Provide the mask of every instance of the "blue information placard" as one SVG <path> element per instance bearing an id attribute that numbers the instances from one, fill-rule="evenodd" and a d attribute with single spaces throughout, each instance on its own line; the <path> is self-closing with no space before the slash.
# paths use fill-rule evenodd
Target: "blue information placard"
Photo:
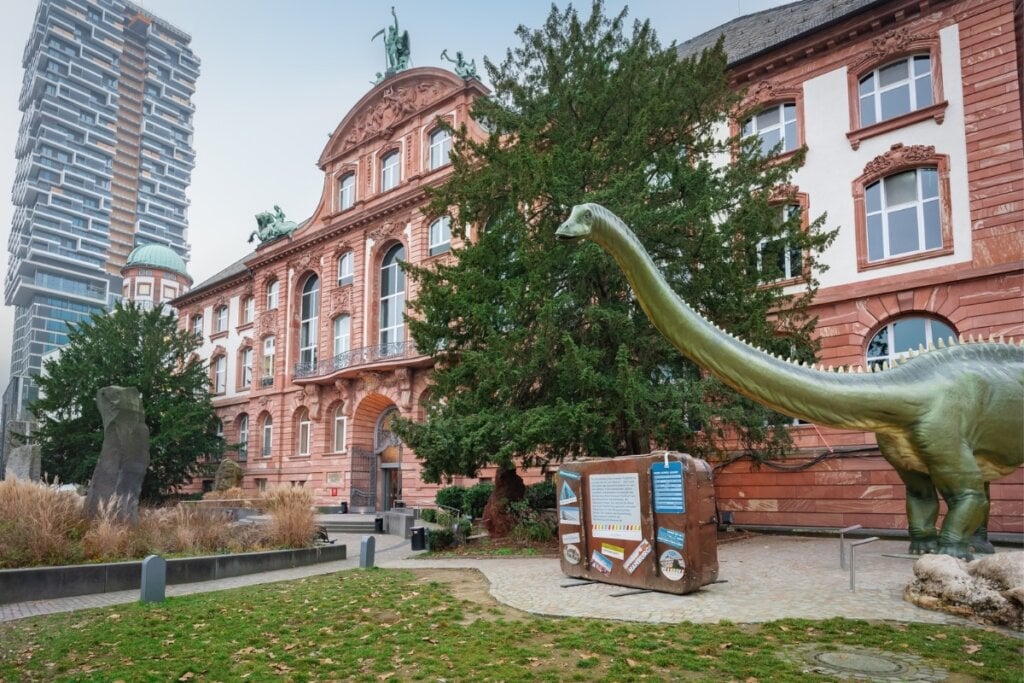
<path id="1" fill-rule="evenodd" d="M 683 463 L 677 461 L 664 463 L 654 463 L 651 468 L 652 476 L 652 485 L 655 513 L 662 513 L 679 514 L 685 512 L 685 504 L 683 488 Z"/>

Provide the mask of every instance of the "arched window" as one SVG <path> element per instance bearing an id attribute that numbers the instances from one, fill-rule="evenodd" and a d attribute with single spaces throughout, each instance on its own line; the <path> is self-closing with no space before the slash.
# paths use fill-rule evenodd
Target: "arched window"
<path id="1" fill-rule="evenodd" d="M 267 415 L 264 419 L 261 428 L 261 453 L 262 457 L 270 457 L 272 454 L 272 444 L 273 422 L 271 415 Z"/>
<path id="2" fill-rule="evenodd" d="M 742 133 L 744 137 L 756 135 L 760 138 L 762 155 L 767 155 L 777 144 L 782 143 L 780 154 L 794 150 L 798 146 L 797 119 L 797 106 L 793 101 L 769 106 L 743 123 Z"/>
<path id="3" fill-rule="evenodd" d="M 333 342 L 333 355 L 337 357 L 350 351 L 351 335 L 351 316 L 344 314 L 335 318 L 333 322 L 333 331 L 334 335 Z"/>
<path id="4" fill-rule="evenodd" d="M 225 305 L 216 308 L 214 319 L 214 333 L 217 333 L 227 331 L 228 327 L 228 307 Z"/>
<path id="5" fill-rule="evenodd" d="M 333 452 L 344 452 L 345 450 L 347 423 L 347 418 L 343 413 L 343 406 L 339 405 L 335 410 L 333 424 Z"/>
<path id="6" fill-rule="evenodd" d="M 930 106 L 933 102 L 932 70 L 930 54 L 912 56 L 889 63 L 868 73 L 860 78 L 858 86 L 860 117 L 860 125 L 865 126 L 884 121 Z"/>
<path id="7" fill-rule="evenodd" d="M 340 178 L 339 183 L 339 203 L 338 210 L 343 211 L 349 209 L 354 205 L 355 195 L 355 173 L 347 173 Z"/>
<path id="8" fill-rule="evenodd" d="M 429 227 L 429 237 L 428 252 L 430 256 L 448 252 L 450 249 L 451 236 L 450 225 L 450 218 L 447 216 L 442 216 L 431 223 Z"/>
<path id="9" fill-rule="evenodd" d="M 308 456 L 311 451 L 311 440 L 312 424 L 308 409 L 303 408 L 300 412 L 297 418 L 298 426 L 297 433 L 298 437 L 297 450 L 298 455 L 303 456 Z"/>
<path id="10" fill-rule="evenodd" d="M 867 232 L 868 262 L 879 261 L 901 255 L 943 248 L 943 240 L 940 211 L 938 169 L 933 167 L 924 167 L 905 171 L 890 175 L 865 187 L 865 207 Z"/>
<path id="11" fill-rule="evenodd" d="M 247 460 L 248 451 L 249 429 L 249 419 L 247 414 L 242 414 L 237 417 L 238 431 L 238 460 L 243 462 Z"/>
<path id="12" fill-rule="evenodd" d="M 952 327 L 936 319 L 914 316 L 906 316 L 891 321 L 884 326 L 873 336 L 868 345 L 866 353 L 866 362 L 878 368 L 887 362 L 891 365 L 896 362 L 900 355 L 917 349 L 922 345 L 926 348 L 931 344 L 936 344 L 940 338 L 956 337 L 956 332 Z"/>
<path id="13" fill-rule="evenodd" d="M 317 361 L 318 321 L 319 299 L 319 278 L 315 275 L 310 275 L 302 289 L 300 312 L 299 345 L 299 362 L 307 367 L 313 367 Z"/>
<path id="14" fill-rule="evenodd" d="M 434 170 L 448 163 L 452 142 L 450 132 L 444 129 L 433 132 L 430 136 L 429 141 L 429 170 Z"/>
<path id="15" fill-rule="evenodd" d="M 340 255 L 337 262 L 338 285 L 340 286 L 352 284 L 354 280 L 354 255 L 351 250 Z"/>
<path id="16" fill-rule="evenodd" d="M 392 352 L 397 352 L 398 348 L 390 350 L 384 347 L 404 341 L 404 302 L 405 290 L 404 273 L 399 265 L 399 261 L 405 258 L 403 245 L 397 244 L 386 253 L 381 265 L 380 292 L 379 341 L 382 355 L 388 355 Z"/>
<path id="17" fill-rule="evenodd" d="M 202 314 L 192 315 L 192 330 L 195 335 L 202 337 L 203 335 L 203 318 Z"/>
<path id="18" fill-rule="evenodd" d="M 384 156 L 381 161 L 381 191 L 387 191 L 397 186 L 399 182 L 399 153 L 395 151 Z"/>
<path id="19" fill-rule="evenodd" d="M 269 310 L 278 308 L 279 290 L 279 284 L 277 280 L 271 280 L 266 287 L 266 308 Z"/>

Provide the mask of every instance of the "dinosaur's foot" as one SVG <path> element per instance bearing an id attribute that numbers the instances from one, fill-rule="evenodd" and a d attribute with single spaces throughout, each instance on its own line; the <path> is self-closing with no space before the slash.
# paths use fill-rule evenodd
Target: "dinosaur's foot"
<path id="1" fill-rule="evenodd" d="M 949 544 L 941 544 L 938 548 L 938 553 L 970 561 L 974 559 L 968 543 L 951 543 Z"/>
<path id="2" fill-rule="evenodd" d="M 928 538 L 924 539 L 912 539 L 909 548 L 908 553 L 915 555 L 919 555 L 930 554 L 938 552 L 938 544 L 936 538 Z"/>
<path id="3" fill-rule="evenodd" d="M 970 548 L 974 553 L 985 554 L 994 554 L 996 551 L 994 545 L 986 538 L 972 537 L 969 543 Z"/>

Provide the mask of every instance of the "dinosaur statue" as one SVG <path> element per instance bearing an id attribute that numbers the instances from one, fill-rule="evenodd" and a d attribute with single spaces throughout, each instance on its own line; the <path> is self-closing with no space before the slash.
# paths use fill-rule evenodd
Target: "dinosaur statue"
<path id="1" fill-rule="evenodd" d="M 912 554 L 939 553 L 970 559 L 972 546 L 977 552 L 995 552 L 986 536 L 989 505 L 988 482 L 1014 472 L 1024 461 L 1024 344 L 955 340 L 924 352 L 913 352 L 909 360 L 877 372 L 833 372 L 788 361 L 746 344 L 703 318 L 673 292 L 638 239 L 618 217 L 597 204 L 584 204 L 574 207 L 569 218 L 557 229 L 556 236 L 563 240 L 592 239 L 617 261 L 654 326 L 682 353 L 740 393 L 776 411 L 819 424 L 875 432 L 881 454 L 893 466 L 906 486 L 910 550 Z M 938 535 L 935 528 L 939 507 L 936 489 L 945 500 L 949 509 Z"/>

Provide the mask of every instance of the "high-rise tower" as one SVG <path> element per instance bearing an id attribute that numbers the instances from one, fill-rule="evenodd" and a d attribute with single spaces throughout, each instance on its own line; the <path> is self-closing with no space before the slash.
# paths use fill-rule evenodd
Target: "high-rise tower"
<path id="1" fill-rule="evenodd" d="M 109 306 L 122 295 L 122 269 L 134 248 L 149 244 L 165 246 L 186 261 L 189 256 L 186 192 L 194 165 L 192 103 L 200 63 L 189 47 L 192 37 L 134 4 L 120 0 L 41 0 L 23 56 L 24 80 L 18 103 L 23 115 L 15 151 L 18 161 L 12 195 L 15 210 L 9 244 L 9 268 L 4 286 L 5 303 L 16 307 L 10 384 L 3 393 L 4 432 L 29 418 L 25 410 L 38 391 L 32 378 L 40 372 L 42 355 L 66 343 L 67 326 Z"/>

